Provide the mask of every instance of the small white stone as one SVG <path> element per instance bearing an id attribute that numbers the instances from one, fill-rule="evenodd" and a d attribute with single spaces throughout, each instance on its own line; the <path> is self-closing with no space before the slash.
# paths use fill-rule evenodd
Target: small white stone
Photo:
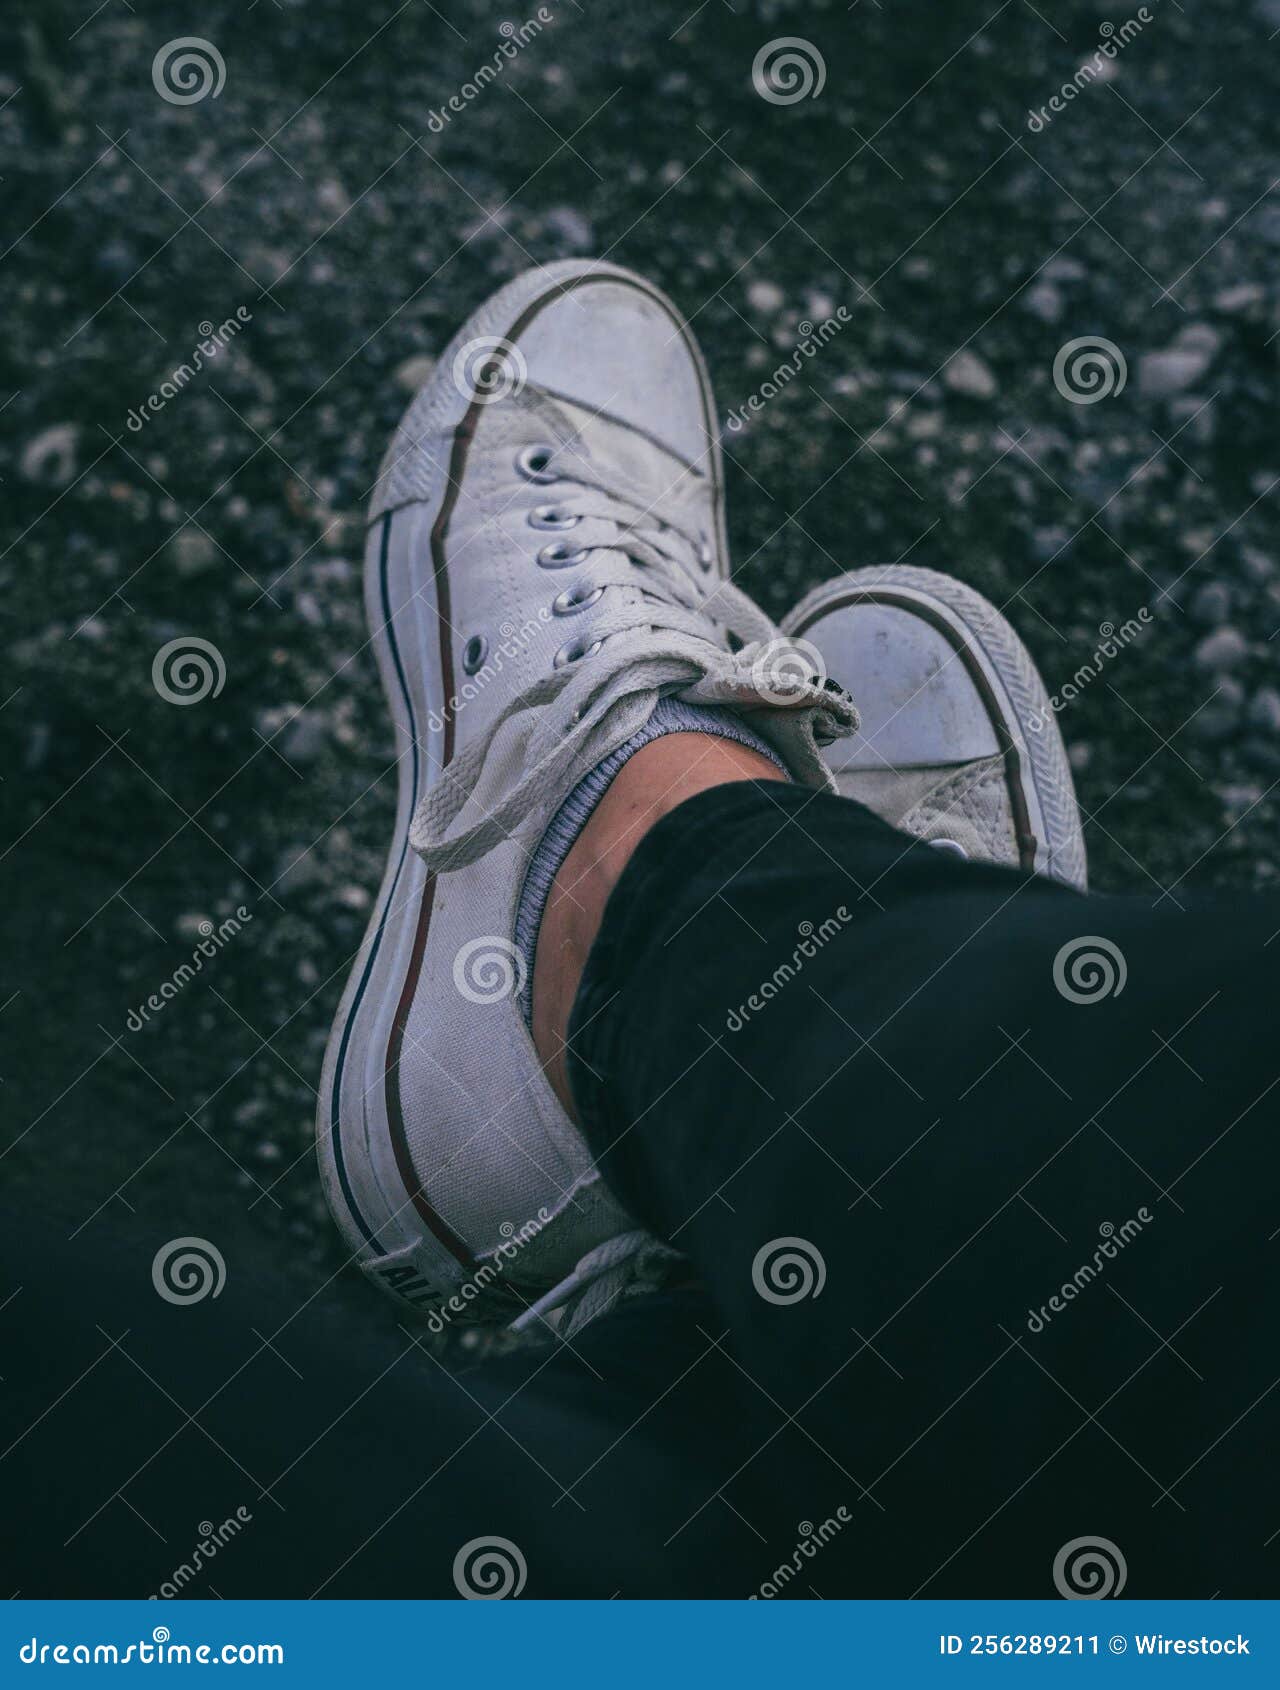
<path id="1" fill-rule="evenodd" d="M 747 287 L 747 301 L 754 310 L 766 314 L 779 311 L 785 303 L 785 295 L 782 289 L 774 283 L 766 280 L 755 280 Z"/>
<path id="2" fill-rule="evenodd" d="M 959 394 L 976 399 L 991 399 L 997 391 L 997 382 L 988 365 L 975 353 L 966 347 L 955 354 L 945 367 L 943 373 L 943 381 L 950 390 Z"/>
<path id="3" fill-rule="evenodd" d="M 62 488 L 73 479 L 75 472 L 79 431 L 75 424 L 65 423 L 46 428 L 29 442 L 22 454 L 19 466 L 20 473 L 24 479 Z"/>
<path id="4" fill-rule="evenodd" d="M 436 359 L 427 355 L 415 355 L 405 360 L 397 366 L 393 378 L 397 386 L 409 393 L 415 393 L 430 379 L 436 367 Z"/>

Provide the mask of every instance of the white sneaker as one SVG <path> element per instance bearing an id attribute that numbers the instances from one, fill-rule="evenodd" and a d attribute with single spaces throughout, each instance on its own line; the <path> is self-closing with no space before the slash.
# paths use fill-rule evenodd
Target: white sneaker
<path id="1" fill-rule="evenodd" d="M 1033 660 L 1006 619 L 978 592 L 943 574 L 912 566 L 890 565 L 849 572 L 809 593 L 782 622 L 783 629 L 802 646 L 809 642 L 813 664 L 854 687 L 860 714 L 859 730 L 829 756 L 838 787 L 902 830 L 966 856 L 1053 876 L 1083 891 L 1086 885 L 1085 851 L 1071 773 L 1051 703 Z"/>
<path id="2" fill-rule="evenodd" d="M 797 780 L 830 786 L 818 749 L 857 721 L 847 694 L 792 666 L 775 627 L 727 581 L 718 430 L 707 376 L 689 330 L 668 300 L 642 279 L 609 265 L 570 261 L 527 273 L 490 298 L 461 330 L 396 430 L 373 496 L 366 562 L 366 607 L 400 746 L 399 808 L 383 883 L 329 1041 L 320 1096 L 317 1140 L 327 1199 L 350 1250 L 381 1286 L 440 1321 L 501 1317 L 574 1299 L 574 1326 L 661 1247 L 641 1234 L 600 1180 L 585 1146 L 543 1075 L 517 999 L 534 961 L 514 945 L 514 917 L 530 851 L 579 779 L 645 725 L 660 695 L 744 708 Z"/>

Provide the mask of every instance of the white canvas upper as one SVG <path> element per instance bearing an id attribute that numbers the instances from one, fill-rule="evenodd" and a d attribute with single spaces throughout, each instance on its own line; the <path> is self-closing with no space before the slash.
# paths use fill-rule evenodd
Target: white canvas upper
<path id="1" fill-rule="evenodd" d="M 839 789 L 905 832 L 935 843 L 950 843 L 975 860 L 1000 862 L 1054 877 L 1084 891 L 1086 860 L 1070 767 L 1047 693 L 1033 661 L 1007 620 L 979 593 L 947 575 L 913 566 L 889 565 L 853 571 L 812 590 L 784 619 L 783 627 L 797 642 L 810 644 L 828 673 L 855 686 L 861 718 L 856 732 L 833 748 L 828 758 Z"/>
<path id="2" fill-rule="evenodd" d="M 517 1000 L 533 959 L 515 951 L 515 909 L 529 856 L 551 816 L 586 772 L 638 731 L 662 694 L 741 707 L 799 780 L 830 784 L 819 749 L 857 721 L 848 697 L 796 662 L 776 629 L 727 581 L 716 425 L 706 376 L 688 330 L 661 293 L 615 267 L 574 262 L 528 273 L 493 297 L 464 327 L 395 432 L 374 496 L 366 566 L 367 609 L 401 748 L 398 819 L 382 889 L 330 1041 L 319 1111 L 320 1162 L 331 1207 L 355 1255 L 388 1290 L 441 1319 L 515 1314 L 537 1299 L 578 1296 L 605 1270 L 614 1286 L 658 1254 L 601 1183 L 582 1139 L 544 1078 Z"/>

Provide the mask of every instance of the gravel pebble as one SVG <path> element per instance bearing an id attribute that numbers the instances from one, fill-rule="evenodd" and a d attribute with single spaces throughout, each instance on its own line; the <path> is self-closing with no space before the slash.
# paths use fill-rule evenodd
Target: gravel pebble
<path id="1" fill-rule="evenodd" d="M 305 765 L 314 761 L 324 750 L 328 741 L 328 725 L 319 709 L 302 710 L 282 732 L 277 743 L 280 752 L 290 763 Z"/>
<path id="2" fill-rule="evenodd" d="M 1233 736 L 1238 725 L 1245 695 L 1243 686 L 1231 677 L 1223 677 L 1207 703 L 1192 717 L 1187 730 L 1195 739 L 1209 743 L 1218 743 Z"/>
<path id="3" fill-rule="evenodd" d="M 1232 599 L 1230 588 L 1222 581 L 1211 581 L 1198 588 L 1190 603 L 1190 614 L 1195 620 L 1207 626 L 1215 627 L 1228 621 L 1231 613 Z"/>
<path id="4" fill-rule="evenodd" d="M 1065 302 L 1059 289 L 1049 282 L 1042 281 L 1028 290 L 1024 298 L 1024 303 L 1027 310 L 1048 324 L 1056 324 L 1062 317 Z"/>
<path id="5" fill-rule="evenodd" d="M 415 393 L 428 381 L 435 371 L 437 360 L 429 355 L 415 355 L 406 359 L 396 367 L 393 377 L 395 384 L 403 391 L 411 395 Z"/>
<path id="6" fill-rule="evenodd" d="M 1193 660 L 1198 667 L 1214 675 L 1226 674 L 1240 666 L 1248 658 L 1249 646 L 1243 634 L 1236 628 L 1224 625 L 1198 643 L 1193 654 Z"/>
<path id="7" fill-rule="evenodd" d="M 569 206 L 559 206 L 546 213 L 546 223 L 561 249 L 567 254 L 588 253 L 595 247 L 595 237 L 591 223 L 578 211 Z"/>
<path id="8" fill-rule="evenodd" d="M 201 529 L 188 526 L 175 535 L 169 543 L 167 550 L 177 574 L 185 579 L 197 576 L 216 564 L 220 554 L 216 542 Z"/>
<path id="9" fill-rule="evenodd" d="M 75 476 L 79 430 L 75 424 L 63 423 L 46 428 L 31 440 L 23 451 L 19 465 L 19 471 L 24 480 L 58 488 L 66 487 Z"/>
<path id="10" fill-rule="evenodd" d="M 773 282 L 761 279 L 749 283 L 746 292 L 747 300 L 752 309 L 763 314 L 771 314 L 781 310 L 785 302 L 785 295 L 782 289 Z"/>
<path id="11" fill-rule="evenodd" d="M 949 360 L 943 371 L 943 382 L 952 392 L 977 400 L 986 400 L 995 396 L 998 386 L 995 376 L 986 362 L 970 349 L 964 348 Z"/>
<path id="12" fill-rule="evenodd" d="M 1242 568 L 1251 580 L 1259 584 L 1263 584 L 1271 580 L 1275 574 L 1276 566 L 1270 555 L 1252 547 L 1241 547 L 1240 555 Z"/>
<path id="13" fill-rule="evenodd" d="M 1161 351 L 1146 354 L 1139 360 L 1137 380 L 1140 393 L 1149 398 L 1163 398 L 1182 392 L 1198 383 L 1208 371 L 1218 353 L 1222 336 L 1208 323 L 1193 323 L 1184 328 L 1171 344 Z"/>
<path id="14" fill-rule="evenodd" d="M 1255 729 L 1270 736 L 1280 736 L 1280 691 L 1265 685 L 1255 693 L 1249 704 L 1247 718 L 1249 725 Z"/>
<path id="15" fill-rule="evenodd" d="M 1235 314 L 1245 312 L 1264 303 L 1267 297 L 1265 288 L 1256 283 L 1243 283 L 1217 293 L 1213 302 L 1216 309 L 1226 314 Z"/>

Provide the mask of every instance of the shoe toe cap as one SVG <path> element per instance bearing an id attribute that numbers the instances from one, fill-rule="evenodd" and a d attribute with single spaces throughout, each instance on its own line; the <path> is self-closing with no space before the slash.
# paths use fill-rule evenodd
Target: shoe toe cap
<path id="1" fill-rule="evenodd" d="M 987 705 L 952 643 L 938 629 L 910 608 L 865 601 L 821 615 L 802 635 L 819 649 L 829 674 L 852 691 L 861 716 L 859 732 L 827 753 L 833 767 L 914 767 L 965 762 L 996 755 L 1001 748 Z"/>
<path id="2" fill-rule="evenodd" d="M 514 336 L 526 366 L 530 383 L 589 411 L 600 411 L 651 437 L 690 463 L 703 459 L 716 429 L 708 387 L 689 331 L 661 295 L 636 281 L 587 277 L 536 304 Z"/>

